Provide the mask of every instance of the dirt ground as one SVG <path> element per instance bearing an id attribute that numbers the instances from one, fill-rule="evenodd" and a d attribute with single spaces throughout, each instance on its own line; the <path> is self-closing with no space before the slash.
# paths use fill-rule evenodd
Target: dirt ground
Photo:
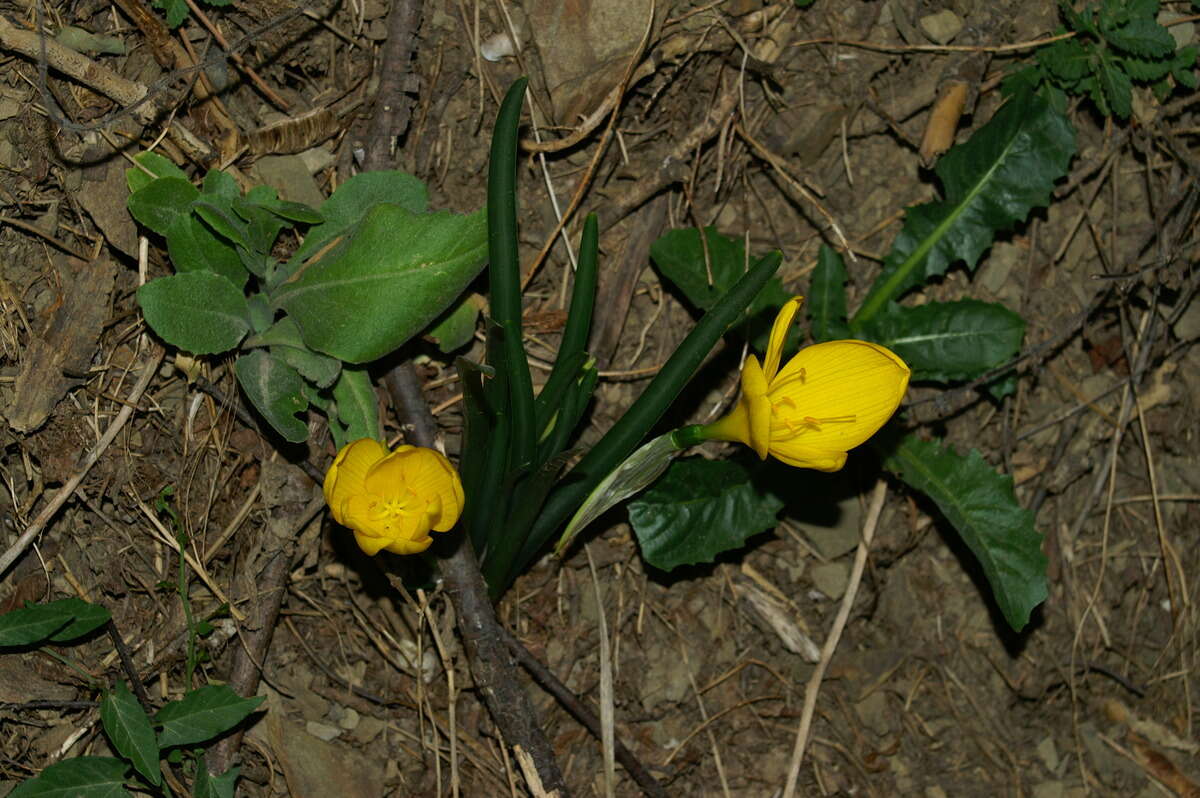
<path id="1" fill-rule="evenodd" d="M 423 610 L 392 592 L 382 574 L 394 561 L 366 559 L 324 512 L 311 521 L 288 515 L 289 503 L 316 490 L 294 463 L 326 466 L 334 451 L 323 433 L 308 450 L 284 450 L 237 418 L 230 360 L 187 360 L 169 349 L 127 421 L 90 470 L 84 466 L 155 350 L 133 298 L 140 281 L 169 271 L 162 240 L 151 238 L 139 272 L 139 231 L 125 210 L 124 154 L 154 145 L 193 175 L 204 173 L 178 132 L 184 126 L 216 163 L 313 205 L 357 169 L 388 27 L 385 0 L 350 0 L 297 13 L 277 0 L 198 7 L 164 43 L 136 23 L 141 1 L 8 2 L 0 13 L 18 29 L 75 27 L 116 39 L 119 52 L 89 53 L 109 71 L 150 88 L 157 121 L 143 124 L 86 81 L 51 72 L 43 95 L 35 56 L 0 47 L 0 428 L 3 439 L 0 551 L 10 548 L 63 489 L 75 489 L 0 583 L 0 609 L 74 595 L 108 606 L 155 701 L 181 695 L 184 617 L 170 584 L 178 562 L 153 501 L 167 488 L 196 555 L 189 592 L 196 616 L 207 617 L 228 599 L 249 618 L 265 566 L 264 539 L 282 532 L 300 540 L 259 689 L 269 700 L 241 747 L 241 795 L 525 795 L 526 786 L 476 695 L 449 601 L 436 590 Z M 1002 301 L 1029 321 L 1017 392 L 997 403 L 979 394 L 921 417 L 923 428 L 1009 472 L 1046 538 L 1051 595 L 1021 635 L 1006 627 L 970 554 L 930 504 L 891 482 L 864 579 L 819 694 L 797 795 L 952 796 L 1200 796 L 1196 719 L 1198 600 L 1200 313 L 1196 292 L 1197 108 L 1186 100 L 1165 113 L 1153 95 L 1136 89 L 1134 120 L 1106 120 L 1086 101 L 1071 104 L 1079 153 L 1049 206 L 993 246 L 974 275 L 957 268 L 918 297 Z M 467 212 L 483 204 L 489 136 L 501 93 L 519 74 L 530 74 L 536 126 L 525 109 L 523 136 L 567 144 L 523 159 L 519 171 L 523 268 L 538 264 L 525 299 L 535 384 L 544 378 L 561 329 L 571 255 L 555 234 L 557 215 L 579 201 L 566 226 L 573 250 L 585 212 L 600 213 L 602 276 L 593 347 L 603 374 L 582 444 L 592 441 L 630 404 L 696 319 L 649 265 L 648 244 L 671 227 L 706 225 L 784 253 L 784 285 L 801 294 L 833 220 L 849 241 L 852 308 L 900 228 L 903 207 L 934 198 L 939 186 L 917 151 L 937 91 L 952 76 L 971 75 L 972 106 L 957 130 L 960 142 L 997 109 L 999 78 L 1031 52 L 1014 45 L 1051 34 L 1059 23 L 1054 4 L 965 0 L 819 0 L 802 10 L 789 0 L 524 2 L 399 1 L 420 20 L 407 67 L 382 79 L 402 82 L 395 163 L 428 182 L 432 205 Z M 564 562 L 547 557 L 517 582 L 498 607 L 501 620 L 590 707 L 601 702 L 601 636 L 609 640 L 616 733 L 672 795 L 780 796 L 788 777 L 807 684 L 840 604 L 877 470 L 856 458 L 839 475 L 787 474 L 795 491 L 778 527 L 712 566 L 661 574 L 644 565 L 621 511 Z M 108 753 L 94 701 L 122 672 L 106 636 L 79 647 L 0 655 L 0 792 L 64 757 Z M 532 683 L 527 687 L 574 795 L 605 794 L 601 744 Z M 423 342 L 410 348 L 452 456 L 463 424 L 452 359 Z M 202 677 L 225 682 L 248 620 L 214 616 Z M 733 398 L 735 376 L 713 367 L 672 421 L 709 418 Z M 620 766 L 613 795 L 639 794 Z M 915 385 L 910 404 L 943 390 Z M 249 71 L 215 54 L 233 48 Z"/>

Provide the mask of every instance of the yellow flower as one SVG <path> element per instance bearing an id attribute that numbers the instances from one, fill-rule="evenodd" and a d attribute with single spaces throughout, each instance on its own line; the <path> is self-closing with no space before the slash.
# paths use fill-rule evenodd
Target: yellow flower
<path id="1" fill-rule="evenodd" d="M 399 554 L 416 554 L 431 546 L 430 531 L 449 531 L 460 517 L 464 501 L 463 487 L 457 473 L 447 458 L 433 449 L 403 445 L 389 453 L 384 444 L 365 437 L 346 445 L 338 454 L 326 475 L 323 488 L 326 501 L 335 520 L 353 531 L 358 545 L 370 556 L 384 549 Z"/>
<path id="2" fill-rule="evenodd" d="M 741 376 L 742 393 L 737 405 L 728 415 L 701 429 L 704 438 L 746 443 L 764 460 L 769 454 L 789 465 L 826 471 L 837 471 L 844 465 L 848 450 L 866 441 L 894 414 L 907 388 L 910 372 L 906 364 L 887 348 L 861 340 L 839 340 L 805 347 L 780 369 L 781 352 L 788 329 L 803 299 L 796 296 L 782 307 L 774 323 L 762 367 L 753 355 L 747 358 Z"/>

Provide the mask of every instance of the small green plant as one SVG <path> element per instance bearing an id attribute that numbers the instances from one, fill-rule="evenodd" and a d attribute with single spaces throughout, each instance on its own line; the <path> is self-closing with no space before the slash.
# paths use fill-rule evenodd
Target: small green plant
<path id="1" fill-rule="evenodd" d="M 1074 37 L 1058 41 L 1037 51 L 1034 64 L 1021 70 L 1009 78 L 1009 82 L 1027 82 L 1035 86 L 1048 83 L 1055 93 L 1089 97 L 1101 114 L 1127 119 L 1132 111 L 1132 93 L 1135 85 L 1149 85 L 1161 102 L 1179 86 L 1195 89 L 1198 81 L 1193 70 L 1198 52 L 1196 45 L 1178 48 L 1168 29 L 1158 22 L 1159 0 L 1096 0 L 1076 10 L 1067 2 L 1059 2 L 1060 12 L 1066 24 L 1058 33 L 1074 33 Z"/>
<path id="2" fill-rule="evenodd" d="M 905 224 L 856 313 L 848 313 L 847 272 L 841 256 L 827 246 L 821 249 L 805 301 L 814 343 L 854 338 L 881 344 L 908 363 L 913 381 L 947 386 L 975 380 L 1004 366 L 1020 349 L 1025 325 L 1019 315 L 1001 305 L 972 299 L 904 306 L 902 297 L 961 262 L 973 270 L 997 234 L 1023 221 L 1031 210 L 1048 203 L 1054 182 L 1064 176 L 1075 150 L 1074 132 L 1063 114 L 1027 87 L 1010 98 L 986 125 L 941 159 L 936 170 L 943 187 L 943 199 L 907 209 Z M 783 503 L 760 476 L 761 466 L 692 457 L 666 463 L 676 452 L 709 436 L 699 427 L 676 430 L 650 442 L 592 494 L 568 527 L 560 547 L 599 512 L 646 486 L 665 468 L 665 474 L 644 495 L 629 503 L 630 521 L 648 563 L 667 570 L 683 564 L 711 562 L 718 553 L 744 545 L 746 538 L 772 527 Z M 894 432 L 875 441 L 885 468 L 934 501 L 978 559 L 1007 622 L 1019 631 L 1047 593 L 1044 558 L 1032 515 L 1017 504 L 1010 477 L 997 473 L 975 449 L 963 455 L 937 441 L 925 440 L 894 423 Z M 743 270 L 742 244 L 708 229 L 703 249 L 698 230 L 676 230 L 660 239 L 650 251 L 661 274 L 693 305 L 702 309 Z M 788 295 L 772 285 L 752 307 L 772 308 L 775 297 Z M 998 372 L 988 388 L 997 396 L 1011 389 L 1005 375 Z M 814 387 L 806 397 L 797 390 L 795 403 L 823 404 Z M 762 337 L 750 325 L 749 338 Z"/>
<path id="3" fill-rule="evenodd" d="M 163 236 L 176 274 L 151 280 L 137 292 L 148 325 L 167 342 L 195 355 L 216 354 L 236 350 L 235 372 L 244 393 L 270 426 L 289 442 L 305 442 L 309 431 L 303 415 L 312 406 L 327 415 L 336 445 L 379 434 L 376 402 L 364 364 L 389 353 L 426 328 L 452 306 L 483 265 L 487 238 L 483 211 L 467 215 L 427 211 L 426 187 L 415 178 L 395 170 L 361 174 L 345 182 L 317 209 L 279 199 L 273 189 L 258 185 L 243 194 L 231 175 L 211 170 L 197 189 L 176 166 L 149 151 L 136 156 L 140 167 L 127 170 L 129 212 L 144 226 Z M 304 230 L 304 242 L 285 260 L 276 259 L 281 233 Z M 477 312 L 476 306 L 462 302 L 451 316 Z"/>
<path id="4" fill-rule="evenodd" d="M 187 17 L 189 13 L 189 8 L 186 0 L 153 0 L 153 6 L 165 12 L 168 26 L 172 28 L 178 27 Z M 231 4 L 233 0 L 200 0 L 206 5 L 213 7 L 224 7 Z"/>
<path id="5" fill-rule="evenodd" d="M 203 744 L 235 727 L 257 708 L 264 697 L 242 698 L 225 685 L 211 685 L 187 690 L 181 699 L 168 702 L 155 711 L 141 705 L 125 683 L 119 680 L 110 688 L 96 687 L 103 695 L 100 705 L 100 722 L 115 756 L 84 756 L 64 760 L 47 767 L 37 776 L 17 785 L 8 798 L 35 798 L 39 796 L 79 796 L 83 798 L 110 798 L 134 794 L 173 795 L 162 774 L 164 759 L 181 765 L 185 776 L 193 781 L 192 795 L 213 798 L 232 798 L 238 769 L 210 777 L 204 763 Z M 75 597 L 42 604 L 29 603 L 23 608 L 0 615 L 0 649 L 68 645 L 92 634 L 112 620 L 108 610 Z"/>

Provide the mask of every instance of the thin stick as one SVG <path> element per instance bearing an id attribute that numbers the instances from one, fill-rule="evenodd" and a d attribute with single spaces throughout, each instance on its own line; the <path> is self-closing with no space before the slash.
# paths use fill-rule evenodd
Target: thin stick
<path id="1" fill-rule="evenodd" d="M 615 790 L 613 675 L 607 623 L 603 600 L 603 594 L 594 560 L 590 551 L 590 544 L 584 545 L 592 581 L 597 610 L 599 644 L 598 651 L 600 662 L 600 711 L 604 793 L 607 798 L 613 798 Z"/>
<path id="2" fill-rule="evenodd" d="M 782 798 L 794 798 L 799 771 L 808 739 L 817 699 L 824 674 L 835 652 L 847 621 L 863 575 L 870 545 L 882 511 L 887 492 L 885 481 L 879 480 L 875 487 L 845 595 L 822 651 L 822 655 L 807 685 L 801 720 L 798 729 L 787 781 Z"/>
<path id="3" fill-rule="evenodd" d="M 73 474 L 11 547 L 0 558 L 0 577 L 16 561 L 52 519 L 78 487 L 82 481 L 132 415 L 134 408 L 156 373 L 164 353 L 161 348 L 155 347 L 140 376 L 113 422 L 109 425 L 97 443 L 86 455 L 80 468 Z"/>

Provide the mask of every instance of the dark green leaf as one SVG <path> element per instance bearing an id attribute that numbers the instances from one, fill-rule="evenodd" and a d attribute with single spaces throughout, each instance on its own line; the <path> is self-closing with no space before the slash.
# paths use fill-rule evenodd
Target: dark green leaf
<path id="1" fill-rule="evenodd" d="M 248 307 L 252 326 L 252 332 L 261 333 L 269 329 L 273 322 L 274 314 L 265 295 L 261 293 L 255 293 L 247 298 Z M 247 341 L 245 345 L 250 345 Z"/>
<path id="2" fill-rule="evenodd" d="M 127 201 L 128 209 L 135 220 L 157 233 L 166 236 L 176 222 L 182 217 L 190 217 L 192 204 L 201 194 L 188 180 L 178 177 L 164 177 L 154 180 L 131 194 Z"/>
<path id="3" fill-rule="evenodd" d="M 235 179 L 230 175 L 217 169 L 213 169 L 206 173 L 201 190 L 203 196 L 204 196 L 219 207 L 226 208 L 230 207 L 232 202 L 240 196 L 241 192 Z"/>
<path id="4" fill-rule="evenodd" d="M 352 363 L 364 363 L 384 356 L 421 331 L 456 298 L 483 267 L 487 236 L 483 212 L 463 216 L 447 213 L 418 215 L 398 205 L 380 204 L 371 209 L 358 227 L 319 260 L 309 262 L 273 293 L 274 305 L 284 309 L 299 325 L 306 343 L 312 348 Z"/>
<path id="5" fill-rule="evenodd" d="M 1175 51 L 1175 42 L 1169 31 L 1157 22 L 1153 16 L 1135 18 L 1125 25 L 1118 28 L 1104 31 L 1104 37 L 1110 44 L 1119 49 L 1145 58 L 1165 58 Z"/>
<path id="6" fill-rule="evenodd" d="M 1046 569 L 1047 560 L 1042 551 L 1042 537 L 1035 528 L 1033 514 L 1019 505 L 1014 495 L 1012 478 L 994 471 L 975 449 L 963 456 L 949 448 L 908 435 L 886 460 L 886 466 L 907 484 L 931 497 L 977 558 L 990 585 L 997 604 L 1012 628 L 1019 631 L 1027 625 L 1031 611 L 1047 597 Z"/>
<path id="7" fill-rule="evenodd" d="M 1023 338 L 1025 324 L 1019 315 L 998 304 L 967 299 L 954 302 L 932 303 L 914 307 L 895 306 L 865 324 L 859 332 L 860 337 L 886 346 L 902 358 L 911 368 L 913 381 L 936 381 L 943 382 L 975 379 L 991 369 L 1006 362 L 1018 352 Z"/>
<path id="8" fill-rule="evenodd" d="M 691 304 L 701 310 L 708 310 L 720 299 L 748 268 L 743 240 L 722 235 L 712 226 L 704 229 L 705 243 L 701 242 L 699 231 L 694 228 L 683 228 L 669 231 L 651 245 L 651 258 L 663 276 L 679 289 Z M 754 348 L 763 351 L 776 310 L 792 296 L 783 289 L 779 278 L 771 278 L 746 310 L 745 318 L 749 320 L 747 336 Z M 794 332 L 793 345 L 800 335 Z M 708 257 L 706 266 L 705 245 Z"/>
<path id="9" fill-rule="evenodd" d="M 46 767 L 37 777 L 23 782 L 8 794 L 8 798 L 125 798 L 132 794 L 123 787 L 127 765 L 121 760 L 107 757 L 78 757 L 68 759 Z"/>
<path id="10" fill-rule="evenodd" d="M 55 643 L 61 643 L 70 641 L 91 633 L 108 622 L 112 614 L 103 606 L 89 603 L 81 599 L 75 597 L 57 601 L 45 606 L 55 606 L 71 613 L 73 619 L 67 625 L 50 636 L 49 641 Z"/>
<path id="11" fill-rule="evenodd" d="M 157 713 L 156 721 L 162 725 L 158 740 L 160 748 L 191 745 L 203 742 L 232 729 L 252 712 L 265 700 L 265 696 L 242 698 L 226 685 L 209 685 L 189 692 L 181 700 L 168 703 Z"/>
<path id="12" fill-rule="evenodd" d="M 272 354 L 282 358 L 286 363 L 294 368 L 307 380 L 319 388 L 326 388 L 332 385 L 342 370 L 341 361 L 309 350 L 305 348 L 296 348 L 288 346 L 271 347 Z"/>
<path id="13" fill-rule="evenodd" d="M 53 633 L 63 628 L 73 620 L 74 614 L 72 610 L 61 606 L 58 601 L 49 604 L 33 605 L 20 609 L 12 610 L 0 616 L 0 647 L 28 646 L 47 640 Z"/>
<path id="14" fill-rule="evenodd" d="M 320 207 L 320 214 L 324 221 L 309 230 L 302 245 L 294 256 L 293 263 L 297 264 L 309 258 L 334 237 L 345 233 L 362 220 L 368 210 L 380 203 L 398 204 L 416 214 L 424 214 L 427 209 L 427 192 L 424 183 L 412 176 L 399 171 L 384 170 L 361 173 L 342 183 Z"/>
<path id="15" fill-rule="evenodd" d="M 237 345 L 250 328 L 250 313 L 245 297 L 240 289 L 224 277 L 210 272 L 198 271 L 157 278 L 139 288 L 137 295 L 147 322 L 153 330 L 167 342 L 193 354 L 209 354 L 227 351 Z"/>
<path id="16" fill-rule="evenodd" d="M 810 323 L 810 334 L 817 343 L 847 338 L 849 334 L 847 319 L 846 283 L 847 275 L 844 263 L 840 254 L 823 243 L 819 251 L 818 260 L 810 281 L 809 294 L 806 298 L 806 306 Z"/>
<path id="17" fill-rule="evenodd" d="M 157 786 L 161 783 L 159 752 L 155 732 L 149 719 L 125 683 L 118 680 L 113 691 L 106 695 L 100 706 L 100 715 L 105 732 L 117 753 L 130 761 L 138 772 L 150 783 Z"/>
<path id="18" fill-rule="evenodd" d="M 760 491 L 752 483 L 749 472 L 735 461 L 691 457 L 673 462 L 663 477 L 639 498 L 629 502 L 630 523 L 640 543 L 644 559 L 653 566 L 668 571 L 678 566 L 712 561 L 720 553 L 741 547 L 748 538 L 774 527 L 777 522 L 776 515 L 784 504 L 777 497 Z"/>
<path id="19" fill-rule="evenodd" d="M 246 224 L 224 209 L 203 199 L 198 199 L 191 204 L 194 210 L 211 228 L 230 242 L 244 247 L 251 248 L 246 234 Z"/>
<path id="20" fill-rule="evenodd" d="M 240 769 L 239 767 L 233 767 L 224 773 L 216 776 L 209 774 L 205 762 L 205 758 L 202 754 L 197 760 L 196 774 L 192 794 L 193 798 L 234 798 L 234 790 Z"/>
<path id="21" fill-rule="evenodd" d="M 308 430 L 306 424 L 295 416 L 308 408 L 308 402 L 303 393 L 304 380 L 296 370 L 281 359 L 260 349 L 256 349 L 240 356 L 234 366 L 240 384 L 253 405 L 278 433 L 290 442 L 297 443 L 308 439 Z"/>
<path id="22" fill-rule="evenodd" d="M 1096 73 L 1097 80 L 1106 102 L 1114 114 L 1123 119 L 1127 119 L 1132 111 L 1132 84 L 1130 76 L 1125 72 L 1117 59 L 1105 55 L 1099 62 Z"/>
<path id="23" fill-rule="evenodd" d="M 879 276 L 850 325 L 855 330 L 900 295 L 962 260 L 971 268 L 991 244 L 996 233 L 1024 220 L 1031 209 L 1048 204 L 1054 183 L 1065 174 L 1075 150 L 1074 132 L 1068 120 L 1037 95 L 1024 90 L 1011 98 L 988 123 L 940 159 L 936 170 L 944 186 L 945 200 L 908 208 L 904 228 L 896 239 Z"/>

